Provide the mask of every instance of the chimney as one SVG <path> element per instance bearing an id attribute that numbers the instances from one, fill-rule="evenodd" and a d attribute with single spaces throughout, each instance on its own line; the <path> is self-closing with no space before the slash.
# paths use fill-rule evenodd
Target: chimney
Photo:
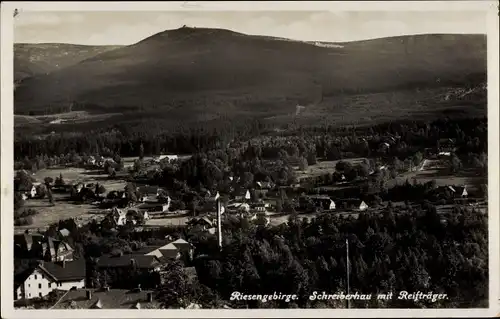
<path id="1" fill-rule="evenodd" d="M 66 266 L 66 261 L 64 258 L 62 262 L 62 267 L 65 268 Z"/>
<path id="2" fill-rule="evenodd" d="M 87 300 L 91 300 L 92 298 L 92 291 L 88 290 L 87 289 L 86 294 Z"/>
<path id="3" fill-rule="evenodd" d="M 130 259 L 130 263 L 131 267 L 136 267 L 136 260 L 134 259 Z"/>
<path id="4" fill-rule="evenodd" d="M 137 289 L 138 292 L 141 292 L 142 291 L 141 286 L 141 284 L 138 284 Z"/>
<path id="5" fill-rule="evenodd" d="M 147 302 L 152 302 L 153 300 L 153 296 L 152 292 L 148 292 L 147 295 Z"/>
<path id="6" fill-rule="evenodd" d="M 109 291 L 110 289 L 110 287 L 109 286 L 105 286 L 104 289 L 105 291 Z"/>

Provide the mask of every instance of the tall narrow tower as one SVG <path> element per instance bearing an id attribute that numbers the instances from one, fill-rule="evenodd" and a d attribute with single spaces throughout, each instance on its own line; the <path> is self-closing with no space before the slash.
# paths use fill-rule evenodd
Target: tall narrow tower
<path id="1" fill-rule="evenodd" d="M 221 221 L 222 208 L 221 205 L 220 196 L 218 192 L 217 193 L 215 197 L 217 208 L 217 231 L 218 243 L 219 249 L 222 249 L 222 240 Z"/>

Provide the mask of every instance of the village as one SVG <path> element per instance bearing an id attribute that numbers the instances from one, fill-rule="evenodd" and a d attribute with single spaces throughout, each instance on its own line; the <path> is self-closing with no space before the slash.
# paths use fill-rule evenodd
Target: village
<path id="1" fill-rule="evenodd" d="M 21 259 L 39 260 L 34 267 L 16 277 L 15 300 L 24 303 L 28 300 L 58 298 L 53 308 L 134 308 L 158 306 L 152 298 L 154 285 L 138 284 L 133 293 L 112 284 L 100 283 L 104 290 L 97 290 L 94 284 L 89 284 L 88 261 L 73 258 L 74 249 L 67 239 L 72 231 L 60 227 L 48 237 L 49 226 L 69 218 L 73 219 L 78 229 L 92 223 L 103 229 L 118 233 L 124 229 L 135 234 L 147 234 L 168 227 L 181 227 L 216 236 L 222 246 L 222 224 L 229 218 L 244 218 L 258 227 L 267 227 L 287 223 L 291 216 L 310 219 L 329 214 L 345 218 L 357 218 L 362 213 L 374 215 L 381 214 L 386 207 L 397 205 L 408 208 L 412 204 L 407 201 L 384 202 L 367 197 L 353 198 L 346 194 L 360 183 L 386 176 L 386 182 L 394 187 L 416 183 L 429 185 L 444 224 L 456 204 L 472 206 L 486 212 L 484 199 L 474 196 L 478 186 L 468 187 L 466 183 L 449 183 L 449 178 L 429 178 L 428 174 L 448 167 L 452 140 L 442 142 L 440 149 L 428 152 L 416 162 L 407 162 L 395 173 L 390 174 L 392 163 L 361 158 L 345 159 L 334 161 L 318 160 L 316 164 L 305 167 L 301 164 L 293 167 L 297 173 L 297 180 L 289 185 L 279 185 L 269 180 L 252 181 L 244 180 L 239 176 L 227 175 L 228 192 L 201 190 L 198 194 L 202 199 L 195 209 L 187 209 L 181 199 L 172 197 L 173 190 L 147 183 L 153 175 L 168 166 L 188 161 L 191 156 L 162 155 L 145 158 L 132 158 L 78 157 L 78 162 L 46 168 L 34 173 L 17 171 L 18 184 L 17 193 L 26 211 L 37 209 L 40 213 L 15 220 L 30 219 L 30 223 L 18 222 L 15 228 L 15 257 Z M 195 246 L 185 239 L 168 236 L 152 245 L 142 244 L 127 251 L 116 249 L 98 258 L 95 267 L 98 272 L 138 269 L 148 274 L 161 274 L 166 264 L 173 260 L 183 260 L 187 272 L 196 277 L 196 271 L 191 265 Z M 351 170 L 363 165 L 370 167 L 364 176 L 352 176 Z M 383 154 L 391 146 L 390 141 L 381 143 L 378 151 Z M 317 181 L 329 177 L 328 186 Z M 63 211 L 58 214 L 57 209 L 62 206 Z"/>

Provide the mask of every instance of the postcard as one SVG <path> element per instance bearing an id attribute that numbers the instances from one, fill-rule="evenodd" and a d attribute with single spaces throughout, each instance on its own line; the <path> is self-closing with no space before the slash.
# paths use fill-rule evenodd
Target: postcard
<path id="1" fill-rule="evenodd" d="M 499 106 L 498 3 L 484 1 L 208 2 L 2 2 L 2 124 L 1 155 L 2 175 L 2 317 L 11 318 L 322 317 L 453 317 L 494 316 L 500 313 L 499 244 Z"/>

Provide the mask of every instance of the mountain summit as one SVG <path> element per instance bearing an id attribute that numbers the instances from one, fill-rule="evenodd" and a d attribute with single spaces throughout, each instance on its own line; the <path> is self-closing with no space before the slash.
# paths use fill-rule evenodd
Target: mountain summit
<path id="1" fill-rule="evenodd" d="M 295 111 L 296 104 L 308 104 L 318 100 L 327 101 L 332 97 L 347 95 L 452 85 L 464 85 L 471 82 L 483 82 L 486 76 L 486 37 L 481 35 L 421 35 L 386 38 L 345 43 L 338 45 L 325 45 L 243 34 L 227 30 L 183 27 L 178 29 L 161 32 L 132 45 L 118 48 L 89 57 L 77 63 L 46 74 L 38 74 L 25 80 L 15 91 L 15 112 L 20 114 L 49 112 L 76 102 L 82 105 L 91 105 L 103 112 L 116 112 L 122 109 L 151 109 L 175 116 L 191 116 L 200 112 L 219 114 L 265 114 L 271 116 Z"/>

